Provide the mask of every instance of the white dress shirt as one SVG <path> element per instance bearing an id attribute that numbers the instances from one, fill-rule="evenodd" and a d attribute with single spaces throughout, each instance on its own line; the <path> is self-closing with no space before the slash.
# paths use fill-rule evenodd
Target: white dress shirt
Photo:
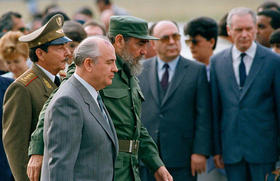
<path id="1" fill-rule="evenodd" d="M 97 101 L 97 99 L 98 93 L 95 88 L 88 83 L 82 78 L 77 74 L 75 73 L 73 74 L 76 79 L 86 88 L 95 101 L 97 105 L 99 105 Z"/>
<path id="2" fill-rule="evenodd" d="M 170 83 L 172 79 L 175 72 L 176 67 L 179 60 L 179 56 L 177 57 L 173 60 L 167 63 L 162 60 L 158 57 L 157 58 L 157 70 L 159 79 L 159 83 L 160 82 L 165 71 L 164 64 L 168 64 L 169 66 L 168 70 L 169 76 L 168 82 Z"/>
<path id="3" fill-rule="evenodd" d="M 47 78 L 48 76 L 53 83 L 55 79 L 55 75 L 52 74 L 48 71 L 42 67 L 40 65 L 36 64 L 47 76 Z"/>
<path id="4" fill-rule="evenodd" d="M 249 73 L 253 62 L 254 56 L 255 58 L 256 50 L 257 46 L 255 42 L 253 42 L 250 48 L 245 51 L 246 55 L 243 59 L 245 65 L 246 71 L 246 72 L 247 77 Z M 236 47 L 237 46 L 233 46 L 232 53 L 233 67 L 236 80 L 238 85 L 240 85 L 239 72 L 239 65 L 241 61 L 241 59 L 240 54 L 243 53 L 239 51 Z"/>

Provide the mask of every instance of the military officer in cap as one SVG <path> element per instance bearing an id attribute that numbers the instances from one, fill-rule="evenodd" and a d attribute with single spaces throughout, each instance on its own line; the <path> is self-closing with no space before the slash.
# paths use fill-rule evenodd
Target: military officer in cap
<path id="1" fill-rule="evenodd" d="M 71 40 L 65 36 L 62 29 L 63 21 L 63 17 L 60 15 L 56 15 L 47 22 L 44 26 L 33 32 L 18 38 L 22 42 L 27 42 L 30 49 L 30 58 L 33 62 L 33 66 L 11 84 L 6 93 L 4 98 L 3 115 L 3 143 L 10 167 L 16 181 L 29 181 L 28 177 L 26 173 L 26 167 L 28 160 L 28 149 L 31 133 L 35 130 L 37 123 L 39 114 L 44 103 L 48 98 L 51 93 L 59 85 L 59 78 L 56 76 L 59 71 L 64 69 L 67 59 L 70 53 L 65 44 Z"/>
<path id="2" fill-rule="evenodd" d="M 112 119 L 117 133 L 119 146 L 119 151 L 116 163 L 115 164 L 115 181 L 140 181 L 138 166 L 139 166 L 138 159 L 142 160 L 149 169 L 154 175 L 157 181 L 173 181 L 172 177 L 165 167 L 159 156 L 157 147 L 145 128 L 143 127 L 140 119 L 141 107 L 141 103 L 144 99 L 143 95 L 140 89 L 136 75 L 141 72 L 141 64 L 139 62 L 146 53 L 146 47 L 149 40 L 158 38 L 148 35 L 148 26 L 146 21 L 132 16 L 113 16 L 110 21 L 109 38 L 115 49 L 117 58 L 116 63 L 118 71 L 115 75 L 111 85 L 100 91 L 101 96 Z M 43 155 L 43 149 L 44 145 L 43 138 L 43 134 L 44 114 L 48 104 L 45 104 L 43 110 L 41 111 L 39 121 L 36 130 L 32 135 L 29 150 L 29 154 L 31 158 L 38 155 Z M 74 73 L 75 65 L 71 64 L 68 69 L 66 80 Z M 38 171 L 38 169 L 33 169 Z"/>

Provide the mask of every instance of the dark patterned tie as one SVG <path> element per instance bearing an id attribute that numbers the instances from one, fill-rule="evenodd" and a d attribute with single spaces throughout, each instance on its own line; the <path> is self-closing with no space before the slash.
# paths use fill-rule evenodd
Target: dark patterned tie
<path id="1" fill-rule="evenodd" d="M 109 120 L 104 109 L 104 105 L 101 97 L 98 93 L 97 100 L 98 104 L 103 116 L 107 122 L 110 127 Z"/>
<path id="2" fill-rule="evenodd" d="M 240 56 L 241 57 L 241 61 L 239 65 L 239 71 L 240 87 L 242 88 L 244 85 L 246 78 L 246 68 L 243 60 L 246 55 L 246 53 L 241 53 Z"/>
<path id="3" fill-rule="evenodd" d="M 55 78 L 54 82 L 58 88 L 60 85 L 60 80 L 58 76 L 55 76 Z"/>
<path id="4" fill-rule="evenodd" d="M 165 70 L 164 74 L 163 75 L 160 83 L 163 90 L 164 91 L 166 91 L 168 87 L 169 72 L 168 69 L 169 69 L 169 65 L 168 64 L 164 64 L 163 67 Z"/>

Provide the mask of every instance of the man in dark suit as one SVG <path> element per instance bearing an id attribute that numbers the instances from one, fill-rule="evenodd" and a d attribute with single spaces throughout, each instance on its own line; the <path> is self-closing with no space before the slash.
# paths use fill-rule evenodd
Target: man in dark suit
<path id="1" fill-rule="evenodd" d="M 3 146 L 2 139 L 1 139 L 0 142 L 0 179 L 1 180 L 13 181 L 14 180 L 8 163 L 5 152 Z M 3 105 L 3 100 L 5 92 L 8 87 L 13 81 L 13 79 L 7 78 L 0 76 L 0 122 L 1 138 L 2 138 L 2 119 Z M 1 63 L 1 59 L 0 61 Z"/>
<path id="2" fill-rule="evenodd" d="M 77 66 L 74 75 L 61 86 L 55 94 L 48 107 L 45 114 L 44 135 L 44 141 L 45 145 L 41 181 L 83 181 L 88 180 L 113 181 L 114 175 L 114 164 L 118 150 L 118 142 L 114 126 L 109 114 L 102 101 L 98 91 L 111 84 L 114 74 L 118 70 L 115 63 L 116 59 L 114 47 L 109 41 L 98 37 L 91 37 L 86 39 L 79 45 L 75 51 L 74 61 Z"/>
<path id="3" fill-rule="evenodd" d="M 147 60 L 143 64 L 143 71 L 139 77 L 140 83 L 145 99 L 142 105 L 142 119 L 143 123 L 158 146 L 162 160 L 170 173 L 176 181 L 187 181 L 196 179 L 196 173 L 200 173 L 205 171 L 206 163 L 206 158 L 210 153 L 211 118 L 210 113 L 209 89 L 207 79 L 205 66 L 203 64 L 188 60 L 179 55 L 181 48 L 179 31 L 177 25 L 170 21 L 161 21 L 156 24 L 154 28 L 153 35 L 160 40 L 151 42 L 157 52 L 157 56 Z M 146 168 L 141 168 L 141 175 L 143 181 L 153 180 Z"/>
<path id="4" fill-rule="evenodd" d="M 266 174 L 274 169 L 274 164 L 278 157 L 277 141 L 279 134 L 280 116 L 280 57 L 268 49 L 254 42 L 257 30 L 256 23 L 256 15 L 251 9 L 245 8 L 235 8 L 230 11 L 227 20 L 227 27 L 229 35 L 232 37 L 234 44 L 231 48 L 225 50 L 212 57 L 211 62 L 211 69 L 210 73 L 211 89 L 213 101 L 214 119 L 214 138 L 215 154 L 214 159 L 217 167 L 225 167 L 229 181 L 244 181 L 248 180 L 255 181 L 263 181 Z"/>

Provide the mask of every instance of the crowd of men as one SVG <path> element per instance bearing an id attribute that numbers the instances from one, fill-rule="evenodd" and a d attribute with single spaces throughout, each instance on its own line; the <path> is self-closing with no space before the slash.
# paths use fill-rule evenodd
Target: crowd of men
<path id="1" fill-rule="evenodd" d="M 148 26 L 148 21 L 129 15 L 126 11 L 116 6 L 109 0 L 96 0 L 96 4 L 100 11 L 102 24 L 94 20 L 92 11 L 85 7 L 78 10 L 71 18 L 56 5 L 48 6 L 43 14 L 35 16 L 29 27 L 25 25 L 20 13 L 10 11 L 0 16 L 0 101 L 1 133 L 2 139 L 0 146 L 0 180 L 9 181 L 132 181 L 263 181 L 276 167 L 279 157 L 280 111 L 280 6 L 275 2 L 266 2 L 258 7 L 257 11 L 244 7 L 232 8 L 218 23 L 210 17 L 196 17 L 185 24 L 182 38 L 177 22 L 170 20 L 161 20 Z M 189 60 L 181 55 L 181 38 L 185 39 L 194 60 Z"/>

